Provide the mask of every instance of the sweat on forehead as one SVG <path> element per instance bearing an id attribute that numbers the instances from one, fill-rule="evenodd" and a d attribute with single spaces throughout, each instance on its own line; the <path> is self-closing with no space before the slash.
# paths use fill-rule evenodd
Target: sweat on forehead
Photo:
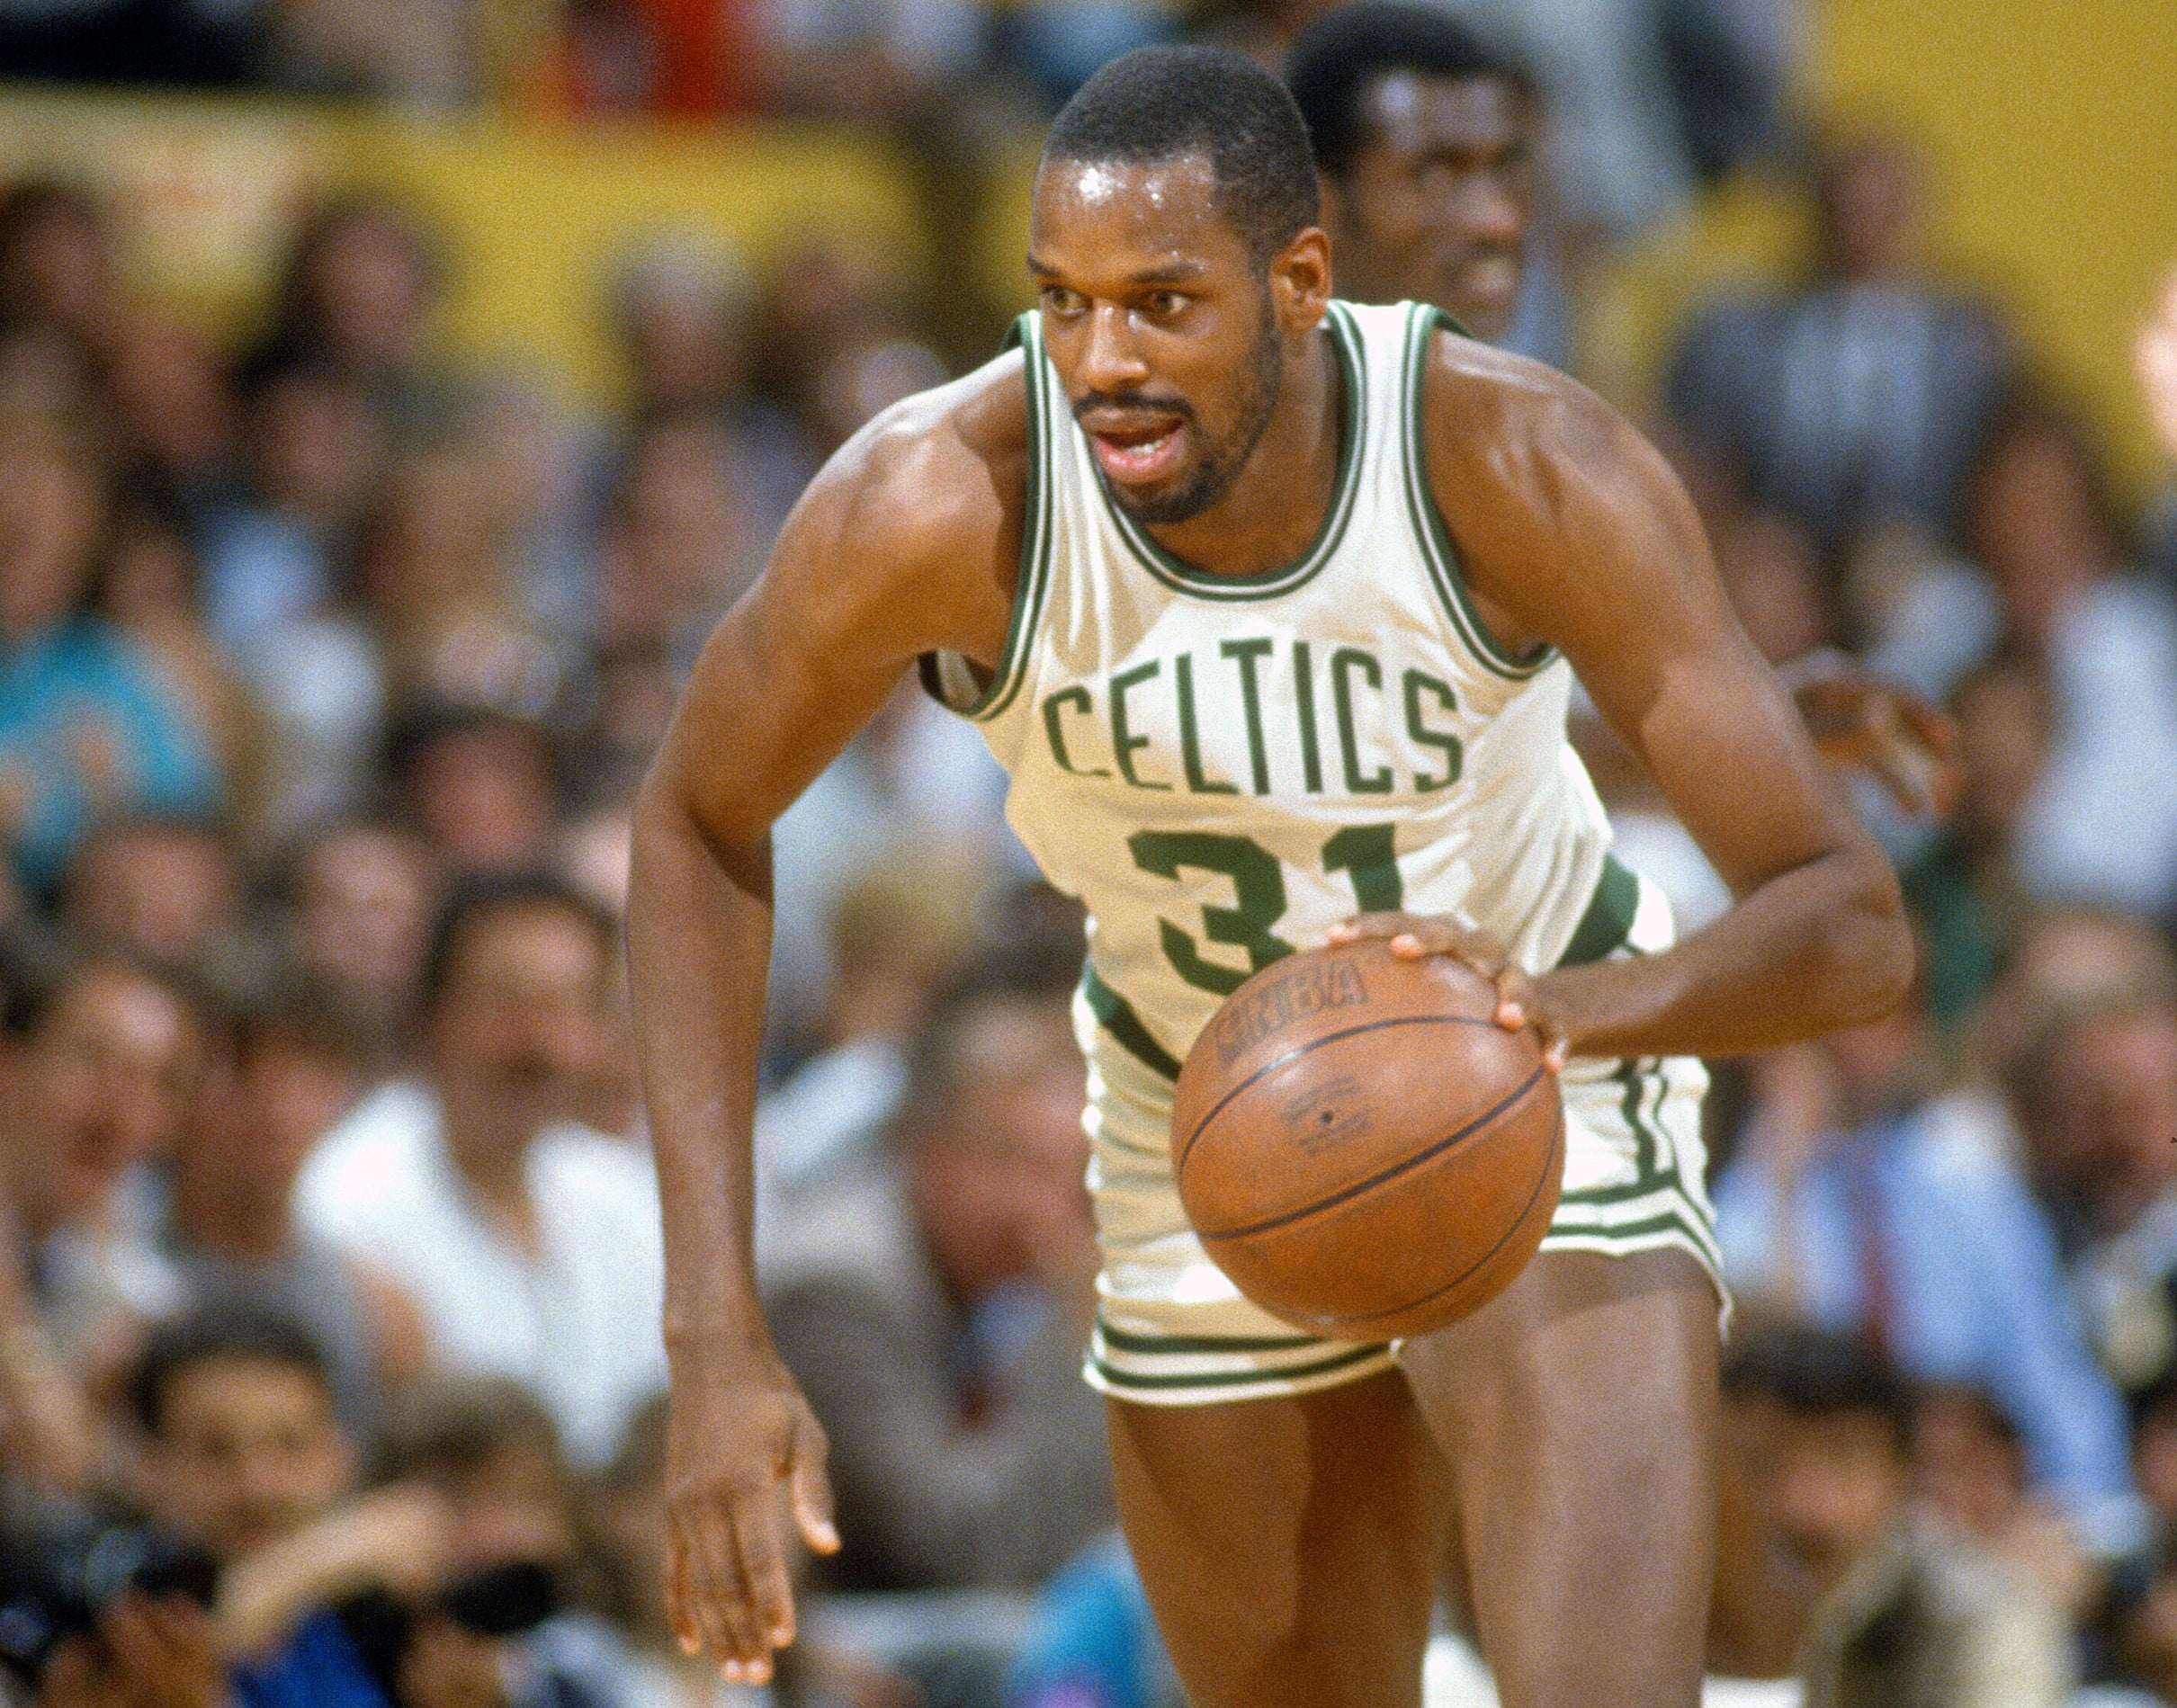
<path id="1" fill-rule="evenodd" d="M 1075 187 L 1087 199 L 1131 192 L 1139 174 L 1099 173 L 1098 168 L 1154 165 L 1199 156 L 1209 164 L 1217 207 L 1259 258 L 1272 255 L 1318 218 L 1317 184 L 1305 128 L 1284 85 L 1245 58 L 1224 49 L 1202 46 L 1141 49 L 1106 65 L 1070 101 L 1055 120 L 1042 155 L 1045 165 L 1062 160 L 1088 169 L 1078 175 Z"/>

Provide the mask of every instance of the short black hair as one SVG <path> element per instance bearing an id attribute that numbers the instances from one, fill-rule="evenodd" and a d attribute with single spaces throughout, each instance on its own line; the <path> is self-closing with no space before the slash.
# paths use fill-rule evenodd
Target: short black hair
<path id="1" fill-rule="evenodd" d="M 1754 1328 L 1736 1337 L 1722 1365 L 1721 1384 L 1725 1396 L 1769 1400 L 1795 1417 L 1820 1418 L 1865 1414 L 1880 1419 L 1902 1450 L 1909 1449 L 1916 1396 L 1913 1385 L 1878 1350 L 1857 1337 L 1802 1322 L 1778 1322 Z"/>
<path id="2" fill-rule="evenodd" d="M 305 1374 L 331 1399 L 329 1364 L 321 1345 L 299 1319 L 273 1306 L 247 1298 L 227 1298 L 202 1305 L 154 1327 L 133 1371 L 130 1391 L 130 1411 L 146 1435 L 157 1437 L 162 1429 L 168 1391 L 177 1376 L 199 1365 L 220 1360 L 278 1366 Z"/>
<path id="3" fill-rule="evenodd" d="M 216 1006 L 200 979 L 153 963 L 127 947 L 26 921 L 0 933 L 0 1029 L 16 1042 L 27 1041 L 40 1032 L 55 1008 L 85 981 L 100 973 L 112 973 L 158 988 L 199 1022 L 204 1020 Z"/>
<path id="4" fill-rule="evenodd" d="M 1161 46 L 1138 49 L 1107 64 L 1088 81 L 1056 116 L 1043 151 L 1044 161 L 1150 164 L 1201 153 L 1211 162 L 1218 209 L 1237 230 L 1259 264 L 1265 262 L 1319 217 L 1319 193 L 1305 127 L 1287 89 L 1256 64 L 1231 49 L 1205 46 Z"/>
<path id="5" fill-rule="evenodd" d="M 548 870 L 520 873 L 468 877 L 457 883 L 438 911 L 422 971 L 420 996 L 426 1005 L 442 994 L 464 937 L 475 924 L 489 914 L 539 909 L 558 911 L 578 919 L 594 932 L 608 959 L 617 943 L 618 924 L 610 913 L 572 884 Z"/>
<path id="6" fill-rule="evenodd" d="M 1366 140 L 1360 107 L 1368 90 L 1379 78 L 1404 72 L 1455 80 L 1501 81 L 1530 97 L 1536 86 L 1528 72 L 1447 13 L 1434 7 L 1394 0 L 1362 0 L 1319 16 L 1295 40 L 1287 61 L 1286 81 L 1306 126 L 1316 164 L 1333 181 L 1347 178 Z"/>

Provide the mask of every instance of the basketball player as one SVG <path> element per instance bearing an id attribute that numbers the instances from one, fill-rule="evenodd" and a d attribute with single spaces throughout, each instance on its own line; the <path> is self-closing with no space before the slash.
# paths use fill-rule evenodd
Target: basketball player
<path id="1" fill-rule="evenodd" d="M 1078 1019 L 1091 1064 L 1093 1174 L 1106 1264 L 1088 1373 L 1106 1391 L 1121 1515 L 1162 1632 L 1195 1708 L 1414 1708 L 1441 1543 L 1437 1466 L 1449 1463 L 1481 1641 L 1510 1708 L 1686 1708 L 1697 1700 L 1709 1568 L 1719 1293 L 1698 1129 L 1701 1056 L 1765 1049 L 1888 1013 L 1907 986 L 1912 952 L 1889 868 L 1833 794 L 1793 710 L 1727 613 L 1689 503 L 1654 452 L 1572 381 L 1447 330 L 1434 309 L 1336 303 L 1304 129 L 1277 81 L 1214 49 L 1129 54 L 1093 77 L 1054 123 L 1035 182 L 1023 348 L 882 416 L 833 459 L 791 517 L 766 574 L 710 640 L 638 806 L 630 949 L 669 1247 L 667 1337 L 675 1369 L 666 1570 L 683 1642 L 710 1645 L 730 1677 L 761 1679 L 793 1630 L 778 1490 L 812 1547 L 831 1546 L 820 1429 L 768 1344 L 750 1271 L 749 1140 L 770 912 L 769 826 L 913 666 L 981 727 L 1014 778 L 1008 815 L 1055 883 L 1088 902 L 1094 931 Z M 1315 1342 L 1252 1308 L 1202 1255 L 1171 1188 L 1166 1128 L 1172 1076 L 1200 1027 L 1250 971 L 1341 929 L 1388 934 L 1399 953 L 1455 955 L 1498 983 L 1501 1024 L 1535 1026 L 1563 1076 L 1568 1136 L 1564 1202 L 1541 1254 L 1505 1293 L 1464 1322 L 1395 1347 Z M 1735 907 L 1676 947 L 1661 899 L 1608 857 L 1605 820 L 1563 733 L 1573 669 L 1734 890 Z"/>
<path id="2" fill-rule="evenodd" d="M 1358 302 L 1424 301 L 1444 309 L 1477 337 L 1498 343 L 1511 337 L 1530 237 L 1540 116 L 1539 95 L 1529 76 L 1440 9 L 1403 0 L 1360 0 L 1321 14 L 1295 40 L 1286 77 L 1310 133 L 1323 192 L 1322 224 L 1331 239 L 1339 294 Z M 1905 813 L 1947 815 L 1962 784 L 1954 725 L 1938 708 L 1864 673 L 1837 655 L 1821 654 L 1787 666 L 1786 678 L 1823 756 L 1833 765 L 1867 771 Z"/>

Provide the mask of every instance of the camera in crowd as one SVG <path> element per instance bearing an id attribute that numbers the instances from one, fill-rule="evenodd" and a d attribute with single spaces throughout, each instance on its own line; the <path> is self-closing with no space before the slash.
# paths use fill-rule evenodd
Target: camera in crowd
<path id="1" fill-rule="evenodd" d="M 210 1556 L 112 1511 L 81 1513 L 35 1522 L 0 1539 L 0 1665 L 24 1683 L 35 1686 L 53 1651 L 70 1637 L 94 1632 L 105 1607 L 131 1590 L 156 1597 L 182 1596 L 209 1608 L 214 1600 L 218 1568 Z"/>

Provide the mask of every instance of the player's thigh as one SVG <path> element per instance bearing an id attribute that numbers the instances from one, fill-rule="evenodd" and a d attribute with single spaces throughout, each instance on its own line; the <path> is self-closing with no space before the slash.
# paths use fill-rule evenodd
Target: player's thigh
<path id="1" fill-rule="evenodd" d="M 1623 1256 L 1561 1251 L 1543 1252 L 1506 1293 L 1466 1320 L 1405 1345 L 1400 1361 L 1449 1464 L 1474 1622 L 1508 1708 L 1573 1708 L 1605 1701 L 1628 1708 L 1690 1708 L 1698 1700 L 1714 1551 L 1718 1323 L 1716 1294 L 1704 1270 L 1685 1253 L 1671 1248 Z"/>
<path id="2" fill-rule="evenodd" d="M 1188 1407 L 1155 1407 L 1113 1400 L 1107 1412 L 1121 1518 L 1162 1634 L 1193 1708 L 1411 1708 L 1419 1702 L 1420 1673 L 1443 1540 L 1443 1466 L 1402 1377 L 1390 1373 L 1298 1397 Z"/>

